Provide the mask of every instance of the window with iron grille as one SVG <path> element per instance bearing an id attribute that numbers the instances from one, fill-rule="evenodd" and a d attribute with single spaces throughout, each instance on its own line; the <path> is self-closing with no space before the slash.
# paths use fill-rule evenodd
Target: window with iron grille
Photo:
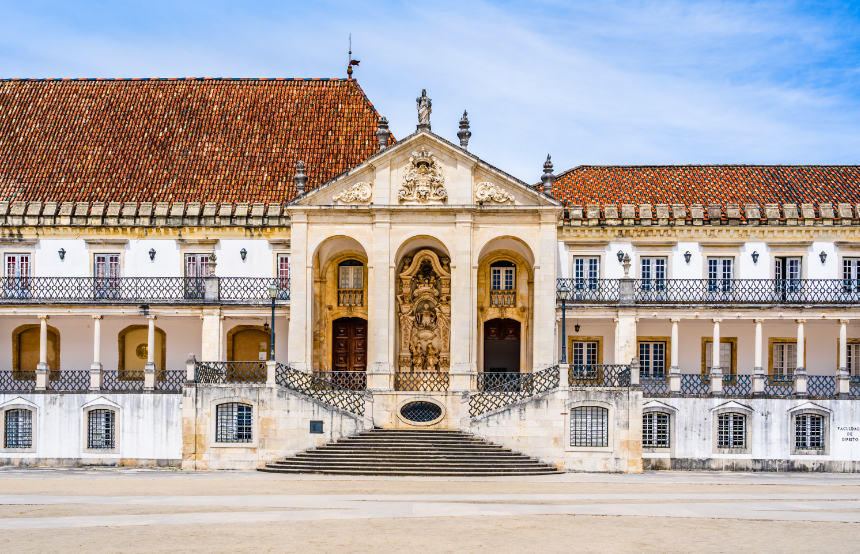
<path id="1" fill-rule="evenodd" d="M 252 441 L 252 406 L 245 404 L 233 402 L 235 403 L 226 403 L 218 405 L 216 411 L 216 442 L 235 443 L 246 443 Z"/>
<path id="2" fill-rule="evenodd" d="M 576 447 L 608 447 L 608 409 L 596 406 L 585 406 L 571 409 L 570 416 L 570 445 Z"/>
<path id="3" fill-rule="evenodd" d="M 641 341 L 639 344 L 639 353 L 640 371 L 642 376 L 655 377 L 661 377 L 666 375 L 666 342 L 662 341 Z"/>
<path id="4" fill-rule="evenodd" d="M 90 449 L 114 449 L 116 445 L 115 435 L 116 431 L 115 427 L 116 415 L 113 410 L 103 409 L 96 409 L 88 412 L 88 424 L 87 447 Z"/>
<path id="5" fill-rule="evenodd" d="M 32 448 L 32 411 L 27 409 L 10 409 L 5 412 L 4 421 L 4 448 Z"/>
<path id="6" fill-rule="evenodd" d="M 805 450 L 824 451 L 824 418 L 820 415 L 808 413 L 804 413 L 795 415 L 795 450 Z"/>
<path id="7" fill-rule="evenodd" d="M 729 412 L 727 413 L 722 413 L 718 415 L 718 430 L 717 448 L 736 449 L 742 449 L 746 448 L 746 416 L 739 413 Z"/>
<path id="8" fill-rule="evenodd" d="M 642 442 L 643 447 L 654 448 L 668 448 L 670 445 L 669 428 L 670 422 L 670 414 L 663 412 L 643 412 L 643 419 Z"/>
<path id="9" fill-rule="evenodd" d="M 575 290 L 596 290 L 598 286 L 599 270 L 599 257 L 573 257 L 573 268 L 574 286 Z"/>

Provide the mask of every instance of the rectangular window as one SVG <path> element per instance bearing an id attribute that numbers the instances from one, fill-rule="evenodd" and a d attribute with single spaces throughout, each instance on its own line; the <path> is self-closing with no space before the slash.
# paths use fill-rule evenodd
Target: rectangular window
<path id="1" fill-rule="evenodd" d="M 778 293 L 798 293 L 801 289 L 801 257 L 775 257 L 775 285 Z"/>
<path id="2" fill-rule="evenodd" d="M 709 257 L 707 260 L 708 278 L 707 285 L 709 292 L 731 292 L 732 288 L 732 281 L 734 277 L 733 269 L 734 265 L 734 258 L 730 257 Z"/>
<path id="3" fill-rule="evenodd" d="M 491 267 L 491 290 L 514 290 L 515 286 L 515 267 Z"/>
<path id="4" fill-rule="evenodd" d="M 203 298 L 205 294 L 205 278 L 210 276 L 210 272 L 211 254 L 205 253 L 190 253 L 185 255 L 185 294 L 186 298 L 193 299 Z"/>
<path id="5" fill-rule="evenodd" d="M 667 259 L 664 257 L 642 257 L 640 264 L 640 273 L 642 290 L 649 291 L 664 291 L 666 288 L 666 271 Z"/>
<path id="6" fill-rule="evenodd" d="M 860 291 L 860 258 L 843 258 L 843 288 L 845 292 L 856 292 Z"/>
<path id="7" fill-rule="evenodd" d="M 796 450 L 815 450 L 819 451 L 824 450 L 823 417 L 816 414 L 799 414 L 795 416 L 795 446 Z"/>
<path id="8" fill-rule="evenodd" d="M 745 444 L 746 432 L 745 428 L 746 424 L 746 416 L 738 413 L 722 413 L 718 415 L 718 434 L 717 447 L 729 449 L 745 449 Z"/>
<path id="9" fill-rule="evenodd" d="M 88 412 L 88 426 L 87 447 L 90 449 L 114 449 L 116 444 L 115 437 L 115 411 L 104 409 L 97 409 Z"/>
<path id="10" fill-rule="evenodd" d="M 860 343 L 854 343 L 848 342 L 846 350 L 846 358 L 847 368 L 851 376 L 860 376 Z"/>
<path id="11" fill-rule="evenodd" d="M 290 281 L 290 277 L 289 254 L 282 253 L 277 255 L 277 285 L 279 289 L 279 299 L 289 299 Z"/>
<path id="12" fill-rule="evenodd" d="M 243 442 L 247 443 L 252 441 L 252 408 L 250 405 L 233 402 L 218 405 L 216 412 L 216 442 L 225 442 L 230 443 Z"/>
<path id="13" fill-rule="evenodd" d="M 599 257 L 573 257 L 573 266 L 574 290 L 595 290 L 598 288 L 599 270 Z"/>
<path id="14" fill-rule="evenodd" d="M 363 289 L 363 265 L 340 265 L 338 268 L 338 288 L 343 289 Z"/>
<path id="15" fill-rule="evenodd" d="M 94 254 L 94 264 L 95 292 L 96 298 L 120 298 L 120 254 Z"/>
<path id="16" fill-rule="evenodd" d="M 669 413 L 659 412 L 645 412 L 643 415 L 643 429 L 642 433 L 643 439 L 643 447 L 652 448 L 668 448 L 670 445 L 669 431 L 670 417 Z"/>
<path id="17" fill-rule="evenodd" d="M 596 406 L 586 406 L 571 409 L 570 416 L 570 445 L 576 447 L 608 447 L 608 409 Z"/>
<path id="18" fill-rule="evenodd" d="M 31 410 L 23 409 L 11 409 L 5 412 L 4 423 L 4 448 L 32 448 L 32 414 Z"/>
<path id="19" fill-rule="evenodd" d="M 29 296 L 31 271 L 30 254 L 26 253 L 12 253 L 6 255 L 5 263 L 6 273 L 4 285 L 6 298 L 20 298 Z"/>
<path id="20" fill-rule="evenodd" d="M 797 365 L 797 348 L 795 342 L 774 342 L 772 345 L 772 375 L 776 378 L 784 378 L 793 375 Z"/>
<path id="21" fill-rule="evenodd" d="M 736 369 L 734 365 L 735 358 L 734 354 L 735 342 L 721 339 L 719 349 L 719 357 L 720 367 L 724 374 L 736 374 Z M 713 366 L 713 340 L 706 340 L 705 347 L 705 366 L 702 371 L 708 372 Z"/>
<path id="22" fill-rule="evenodd" d="M 597 341 L 586 341 L 574 340 L 571 349 L 571 361 L 572 365 L 580 366 L 587 365 L 598 365 L 598 358 L 599 346 Z"/>
<path id="23" fill-rule="evenodd" d="M 666 372 L 666 342 L 660 341 L 641 341 L 639 344 L 639 353 L 640 371 L 642 376 L 657 377 L 665 376 Z"/>

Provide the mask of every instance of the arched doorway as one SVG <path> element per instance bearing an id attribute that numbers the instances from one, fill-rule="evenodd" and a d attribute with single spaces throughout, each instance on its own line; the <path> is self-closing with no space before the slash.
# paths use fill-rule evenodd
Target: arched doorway
<path id="1" fill-rule="evenodd" d="M 520 373 L 521 345 L 521 326 L 519 321 L 505 318 L 496 318 L 484 322 L 484 352 L 483 359 L 484 363 L 483 372 L 488 373 Z"/>
<path id="2" fill-rule="evenodd" d="M 15 378 L 32 378 L 35 374 L 35 370 L 39 362 L 40 352 L 40 324 L 29 324 L 17 327 L 13 332 L 12 340 L 13 346 L 13 370 Z M 59 371 L 60 353 L 60 333 L 54 326 L 47 326 L 47 362 L 51 372 Z"/>
<path id="3" fill-rule="evenodd" d="M 366 371 L 367 359 L 367 321 L 361 318 L 351 317 L 342 317 L 332 321 L 332 367 L 333 371 L 345 372 Z"/>
<path id="4" fill-rule="evenodd" d="M 129 371 L 144 371 L 148 356 L 148 325 L 131 325 L 120 331 L 118 335 L 118 364 L 117 368 L 122 376 L 122 372 Z M 159 371 L 164 371 L 166 367 L 166 334 L 161 328 L 155 327 L 155 350 L 153 359 Z"/>
<path id="5" fill-rule="evenodd" d="M 227 361 L 265 361 L 269 359 L 270 339 L 270 333 L 266 326 L 244 325 L 239 325 L 229 330 L 227 336 Z"/>

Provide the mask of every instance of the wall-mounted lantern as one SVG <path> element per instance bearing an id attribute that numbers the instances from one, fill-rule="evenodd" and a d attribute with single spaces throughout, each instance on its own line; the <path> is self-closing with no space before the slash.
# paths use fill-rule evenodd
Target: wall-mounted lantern
<path id="1" fill-rule="evenodd" d="M 691 260 L 692 255 L 690 251 L 686 251 L 683 255 L 684 258 L 686 263 L 689 264 Z"/>
<path id="2" fill-rule="evenodd" d="M 757 264 L 757 262 L 759 258 L 759 254 L 757 251 L 753 251 L 751 254 L 752 260 L 754 264 Z"/>
<path id="3" fill-rule="evenodd" d="M 822 250 L 819 255 L 821 262 L 823 265 L 825 263 L 827 258 L 827 254 L 826 252 Z"/>
<path id="4" fill-rule="evenodd" d="M 61 261 L 64 260 L 66 254 L 66 250 L 64 248 L 60 248 L 58 251 L 59 258 Z"/>
<path id="5" fill-rule="evenodd" d="M 244 248 L 242 248 L 239 253 L 242 261 L 245 261 L 247 256 L 247 250 Z"/>
<path id="6" fill-rule="evenodd" d="M 151 248 L 148 252 L 150 260 L 153 262 L 156 254 L 156 250 L 153 248 Z"/>
<path id="7" fill-rule="evenodd" d="M 622 250 L 619 250 L 616 255 L 619 262 L 620 263 L 623 261 L 625 254 Z"/>
<path id="8" fill-rule="evenodd" d="M 577 323 L 574 325 L 574 329 L 576 333 L 579 333 L 580 329 L 581 328 L 579 323 Z"/>

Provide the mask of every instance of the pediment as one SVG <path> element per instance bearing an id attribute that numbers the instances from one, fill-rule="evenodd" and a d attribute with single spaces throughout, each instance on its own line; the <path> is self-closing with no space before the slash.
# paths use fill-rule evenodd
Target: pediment
<path id="1" fill-rule="evenodd" d="M 298 197 L 292 202 L 292 206 L 346 206 L 359 207 L 382 206 L 471 206 L 494 207 L 537 206 L 560 207 L 561 203 L 497 168 L 485 162 L 466 150 L 426 131 L 419 131 L 332 180 Z"/>

